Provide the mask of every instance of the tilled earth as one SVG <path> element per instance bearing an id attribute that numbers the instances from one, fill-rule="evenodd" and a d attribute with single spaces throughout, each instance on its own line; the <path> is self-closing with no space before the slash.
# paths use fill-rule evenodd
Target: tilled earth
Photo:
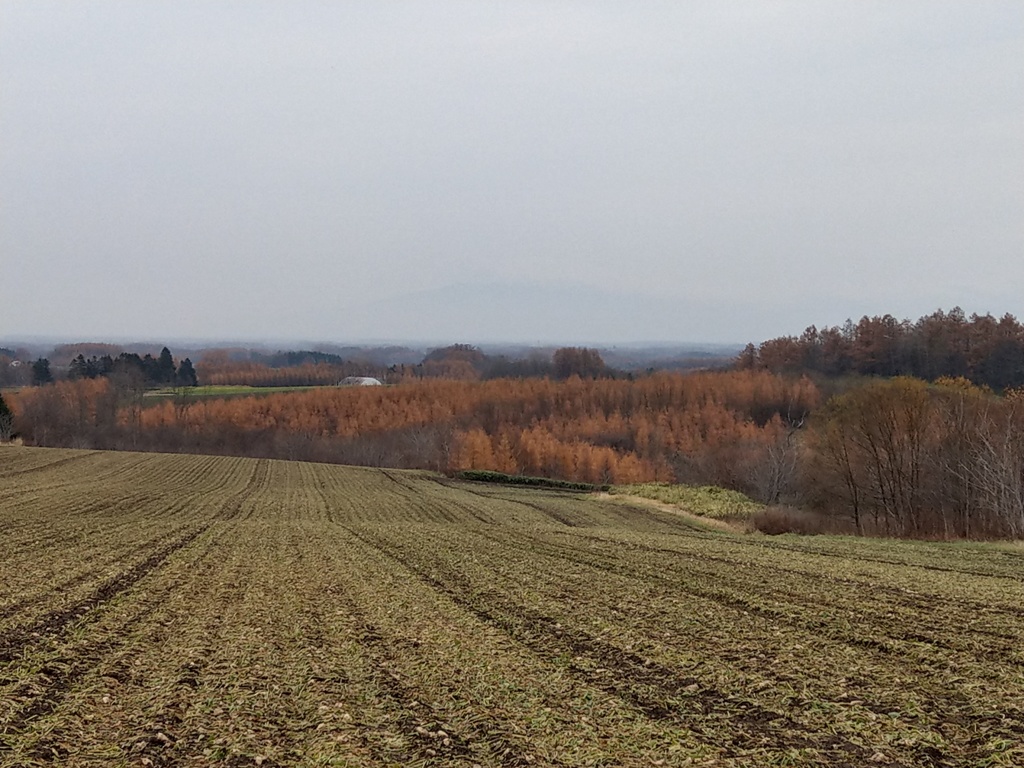
<path id="1" fill-rule="evenodd" d="M 231 458 L 6 448 L 0 449 L 0 766 L 291 766 L 876 766 L 1024 766 L 1024 549 L 1005 546 L 739 535 L 699 528 L 688 517 L 622 501 L 556 492 L 458 483 L 430 474 Z"/>

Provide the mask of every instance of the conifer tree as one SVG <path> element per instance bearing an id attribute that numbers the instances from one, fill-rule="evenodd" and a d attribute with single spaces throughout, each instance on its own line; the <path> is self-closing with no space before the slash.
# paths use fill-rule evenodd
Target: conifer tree
<path id="1" fill-rule="evenodd" d="M 13 413 L 3 398 L 2 394 L 0 394 L 0 442 L 5 442 L 11 439 L 13 431 Z"/>
<path id="2" fill-rule="evenodd" d="M 193 387 L 198 385 L 197 375 L 193 365 L 189 358 L 185 358 L 181 363 L 176 374 L 176 381 L 179 386 Z"/>
<path id="3" fill-rule="evenodd" d="M 53 382 L 53 376 L 50 367 L 50 363 L 48 359 L 44 358 L 38 358 L 32 365 L 32 382 L 35 386 Z"/>
<path id="4" fill-rule="evenodd" d="M 176 370 L 172 355 L 166 345 L 162 350 L 156 363 L 154 379 L 159 383 L 166 384 L 171 384 L 175 382 Z"/>

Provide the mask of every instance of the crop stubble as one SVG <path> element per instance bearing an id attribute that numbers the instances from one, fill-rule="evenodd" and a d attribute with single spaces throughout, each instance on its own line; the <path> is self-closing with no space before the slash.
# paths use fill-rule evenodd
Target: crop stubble
<path id="1" fill-rule="evenodd" d="M 244 459 L 3 448 L 0 462 L 0 766 L 63 765 L 465 765 L 800 765 L 1009 766 L 1024 763 L 1023 553 L 1006 548 L 815 538 L 741 536 L 704 530 L 667 511 L 551 491 L 466 485 L 428 474 Z"/>

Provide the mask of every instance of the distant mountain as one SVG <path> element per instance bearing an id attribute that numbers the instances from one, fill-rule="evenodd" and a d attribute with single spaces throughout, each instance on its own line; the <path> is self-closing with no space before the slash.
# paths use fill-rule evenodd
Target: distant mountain
<path id="1" fill-rule="evenodd" d="M 721 335 L 714 323 L 714 309 L 709 302 L 644 296 L 575 284 L 545 284 L 524 282 L 452 285 L 350 307 L 345 316 L 346 335 L 353 338 L 431 339 L 443 343 L 455 342 L 532 345 L 586 344 L 596 346 L 629 343 L 636 345 L 713 338 Z"/>

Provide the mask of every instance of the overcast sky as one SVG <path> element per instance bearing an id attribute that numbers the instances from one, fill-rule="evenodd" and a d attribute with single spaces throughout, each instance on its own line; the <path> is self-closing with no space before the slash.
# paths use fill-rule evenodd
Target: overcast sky
<path id="1" fill-rule="evenodd" d="M 644 340 L 746 342 L 886 312 L 911 319 L 941 308 L 1024 316 L 1024 1 L 726 2 L 251 2 L 117 2 L 1 0 L 0 28 L 0 336 L 56 336 L 72 340 L 147 338 L 617 342 Z"/>

